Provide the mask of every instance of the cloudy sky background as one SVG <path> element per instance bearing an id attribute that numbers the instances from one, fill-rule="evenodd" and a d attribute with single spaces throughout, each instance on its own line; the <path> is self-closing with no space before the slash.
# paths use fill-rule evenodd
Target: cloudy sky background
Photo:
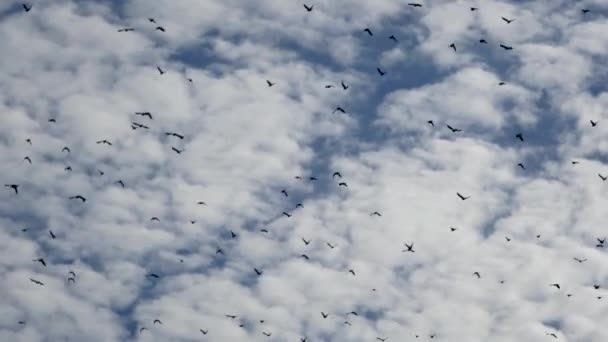
<path id="1" fill-rule="evenodd" d="M 608 176 L 608 65 L 608 3 L 604 0 L 568 1 L 424 1 L 421 9 L 396 0 L 314 0 L 309 14 L 299 1 L 186 0 L 118 1 L 36 0 L 28 13 L 15 1 L 0 2 L 0 173 L 3 184 L 19 184 L 19 195 L 4 186 L 0 198 L 0 341 L 301 341 L 373 341 L 378 337 L 401 341 L 425 340 L 442 341 L 534 341 L 551 340 L 593 342 L 608 342 L 608 258 L 596 239 L 606 237 L 608 186 L 598 175 Z M 149 129 L 131 129 L 131 122 L 147 125 Z M 153 120 L 133 113 L 151 111 Z M 401 252 L 413 241 L 415 253 Z M 184 134 L 183 141 L 164 132 Z M 124 27 L 136 28 L 134 32 L 118 33 Z M 446 124 L 463 130 L 452 134 Z M 87 202 L 68 199 L 81 194 Z M 44 257 L 48 267 L 32 260 Z M 472 196 L 464 202 L 455 193 Z M 95 143 L 106 138 L 113 146 Z M 516 19 L 508 25 L 501 17 Z M 514 46 L 509 52 L 498 44 Z"/>

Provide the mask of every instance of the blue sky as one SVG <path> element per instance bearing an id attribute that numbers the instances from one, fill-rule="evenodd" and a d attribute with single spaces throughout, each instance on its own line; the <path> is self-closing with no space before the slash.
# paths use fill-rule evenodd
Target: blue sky
<path id="1" fill-rule="evenodd" d="M 300 341 L 415 341 L 553 341 L 606 342 L 608 269 L 602 240 L 605 236 L 608 164 L 608 88 L 604 83 L 608 50 L 606 1 L 422 1 L 419 9 L 395 0 L 307 1 L 315 8 L 308 13 L 299 1 L 181 0 L 92 2 L 34 0 L 28 13 L 14 0 L 0 4 L 0 41 L 4 42 L 0 70 L 0 174 L 6 187 L 0 194 L 0 341 Z M 415 253 L 403 252 L 406 244 L 414 243 Z M 149 128 L 132 129 L 133 121 Z M 151 119 L 134 113 L 151 112 Z M 69 198 L 84 195 L 86 202 Z M 452 133 L 447 125 L 463 130 Z"/>

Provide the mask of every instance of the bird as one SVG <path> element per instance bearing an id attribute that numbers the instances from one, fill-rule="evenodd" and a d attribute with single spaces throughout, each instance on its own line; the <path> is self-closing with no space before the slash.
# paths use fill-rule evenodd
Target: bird
<path id="1" fill-rule="evenodd" d="M 408 3 L 409 6 L 416 7 L 422 7 L 422 4 L 418 3 Z"/>
<path id="2" fill-rule="evenodd" d="M 346 321 L 343 323 L 346 325 L 352 326 L 352 324 L 350 322 Z"/>
<path id="3" fill-rule="evenodd" d="M 303 5 L 307 12 L 311 12 L 313 10 L 314 6 L 315 5 L 309 5 L 311 6 L 304 4 Z"/>
<path id="4" fill-rule="evenodd" d="M 329 316 L 329 313 L 325 314 L 327 313 L 321 312 L 322 317 L 325 319 Z"/>
<path id="5" fill-rule="evenodd" d="M 162 325 L 162 324 L 161 320 L 157 319 L 156 318 L 153 322 L 153 324 L 157 324 L 157 323 Z"/>
<path id="6" fill-rule="evenodd" d="M 450 231 L 453 232 L 457 230 L 457 228 L 455 227 L 449 227 Z"/>
<path id="7" fill-rule="evenodd" d="M 155 19 L 153 18 L 148 18 L 148 21 L 152 23 L 156 23 Z"/>
<path id="8" fill-rule="evenodd" d="M 304 242 L 305 245 L 309 245 L 311 241 L 312 240 L 307 240 L 303 238 L 300 239 Z"/>
<path id="9" fill-rule="evenodd" d="M 204 201 L 200 201 L 196 203 L 198 204 L 196 205 L 202 205 L 207 206 L 207 205 Z"/>
<path id="10" fill-rule="evenodd" d="M 230 231 L 231 235 L 231 237 L 234 238 L 232 239 L 237 238 L 237 234 L 232 231 Z"/>
<path id="11" fill-rule="evenodd" d="M 339 107 L 336 107 L 332 113 L 332 114 L 336 112 L 340 112 L 344 114 L 346 114 L 346 112 L 342 107 L 338 106 Z"/>
<path id="12" fill-rule="evenodd" d="M 263 271 L 261 271 L 256 268 L 254 268 L 255 273 L 259 276 L 261 276 L 263 273 Z"/>
<path id="13" fill-rule="evenodd" d="M 519 163 L 517 164 L 521 169 L 525 170 L 525 165 L 524 167 L 523 163 Z"/>
<path id="14" fill-rule="evenodd" d="M 199 329 L 199 331 L 205 335 L 208 333 L 208 330 Z"/>
<path id="15" fill-rule="evenodd" d="M 149 112 L 135 112 L 135 115 L 140 116 L 146 116 L 150 119 L 152 120 L 153 118 L 151 113 Z"/>
<path id="16" fill-rule="evenodd" d="M 427 123 L 433 127 L 435 127 L 434 121 L 432 120 L 428 120 Z"/>
<path id="17" fill-rule="evenodd" d="M 551 336 L 557 339 L 557 335 L 554 333 L 548 333 L 547 331 L 546 335 L 549 336 Z"/>
<path id="18" fill-rule="evenodd" d="M 557 283 L 553 283 L 555 284 L 550 284 L 550 286 L 555 287 L 558 289 L 561 289 L 560 285 Z"/>
<path id="19" fill-rule="evenodd" d="M 329 89 L 334 87 L 334 85 L 329 84 L 324 86 L 326 87 L 324 88 Z"/>
<path id="20" fill-rule="evenodd" d="M 184 149 L 180 150 L 174 147 L 172 147 L 172 150 L 176 152 L 178 154 L 180 154 L 185 151 Z"/>
<path id="21" fill-rule="evenodd" d="M 114 184 L 118 184 L 119 185 L 123 188 L 125 187 L 124 182 L 121 180 L 117 180 L 119 181 L 114 182 Z"/>
<path id="22" fill-rule="evenodd" d="M 77 195 L 69 197 L 70 200 L 77 199 L 81 200 L 83 203 L 86 202 L 86 198 L 81 195 Z"/>
<path id="23" fill-rule="evenodd" d="M 31 165 L 32 163 L 31 158 L 29 156 L 25 156 L 27 157 L 24 157 L 24 160 L 28 161 Z"/>
<path id="24" fill-rule="evenodd" d="M 141 327 L 139 330 L 140 334 L 141 333 L 146 330 L 149 330 L 145 327 Z"/>
<path id="25" fill-rule="evenodd" d="M 268 87 L 271 87 L 275 85 L 277 83 L 274 83 L 268 80 L 266 80 L 266 81 L 268 85 Z"/>
<path id="26" fill-rule="evenodd" d="M 337 176 L 340 178 L 342 178 L 342 176 L 340 172 L 335 172 L 332 174 L 332 178 L 335 178 Z"/>
<path id="27" fill-rule="evenodd" d="M 147 277 L 152 278 L 159 279 L 160 277 L 160 276 L 154 273 L 151 273 L 147 274 Z"/>
<path id="28" fill-rule="evenodd" d="M 600 287 L 600 285 L 596 284 L 593 285 L 594 289 L 598 290 Z"/>
<path id="29" fill-rule="evenodd" d="M 215 254 L 224 254 L 223 249 L 219 248 L 217 249 Z"/>
<path id="30" fill-rule="evenodd" d="M 588 13 L 591 11 L 588 9 L 581 9 L 581 12 L 584 14 Z"/>
<path id="31" fill-rule="evenodd" d="M 388 337 L 384 338 L 376 337 L 376 340 L 378 340 L 382 342 L 386 342 L 384 341 L 388 340 Z"/>
<path id="32" fill-rule="evenodd" d="M 466 196 L 466 197 L 461 194 L 458 192 L 457 191 L 457 195 L 462 201 L 463 199 L 463 201 L 468 199 L 472 196 Z"/>
<path id="33" fill-rule="evenodd" d="M 30 145 L 32 145 L 32 142 L 30 138 L 27 138 L 25 141 Z"/>
<path id="34" fill-rule="evenodd" d="M 165 31 L 164 27 L 160 26 L 158 26 L 154 29 L 162 32 L 166 32 Z"/>
<path id="35" fill-rule="evenodd" d="M 35 279 L 31 278 L 29 278 L 31 282 L 32 282 L 38 285 L 43 286 L 44 284 L 44 283 Z"/>
<path id="36" fill-rule="evenodd" d="M 52 118 L 51 118 L 47 120 L 49 121 L 47 122 L 56 123 L 56 119 Z"/>
<path id="37" fill-rule="evenodd" d="M 302 203 L 298 203 L 297 205 L 296 203 L 296 208 L 303 208 L 303 204 Z"/>
<path id="38" fill-rule="evenodd" d="M 607 238 L 602 239 L 598 238 L 596 238 L 599 243 L 600 244 L 604 244 L 606 239 Z"/>
<path id="39" fill-rule="evenodd" d="M 166 137 L 167 136 L 171 136 L 179 138 L 181 140 L 185 139 L 184 138 L 184 135 L 173 132 L 165 132 Z"/>
<path id="40" fill-rule="evenodd" d="M 448 129 L 449 129 L 454 133 L 463 131 L 461 129 L 452 127 L 453 126 L 447 125 L 446 125 Z"/>
<path id="41" fill-rule="evenodd" d="M 504 86 L 506 83 L 503 81 L 502 81 L 497 84 L 500 86 Z"/>
<path id="42" fill-rule="evenodd" d="M 409 245 L 406 243 L 403 244 L 405 245 L 407 249 L 406 250 L 402 250 L 402 252 L 416 252 L 413 250 L 414 244 L 415 243 L 413 243 Z"/>
<path id="43" fill-rule="evenodd" d="M 604 176 L 600 174 L 597 175 L 603 180 L 601 181 L 606 181 L 608 178 L 608 176 Z"/>
<path id="44" fill-rule="evenodd" d="M 45 268 L 47 265 L 44 259 L 43 258 L 40 258 L 32 260 L 35 262 L 40 262 Z"/>
<path id="45" fill-rule="evenodd" d="M 397 43 L 398 41 L 398 39 L 393 35 L 392 35 L 388 37 L 391 41 L 392 40 Z"/>
<path id="46" fill-rule="evenodd" d="M 373 34 L 370 28 L 365 28 L 363 31 L 368 33 L 370 35 L 368 36 L 373 36 Z"/>
<path id="47" fill-rule="evenodd" d="M 66 171 L 72 171 L 72 167 L 70 166 L 68 166 L 63 169 Z"/>
<path id="48" fill-rule="evenodd" d="M 319 180 L 315 177 L 311 176 L 310 178 L 309 176 L 309 181 L 314 181 Z"/>
<path id="49" fill-rule="evenodd" d="M 53 239 L 57 238 L 56 237 L 56 235 L 51 231 L 53 230 L 49 230 L 50 237 Z"/>
<path id="50" fill-rule="evenodd" d="M 307 260 L 311 260 L 310 259 L 306 254 L 302 254 L 299 256 Z"/>
<path id="51" fill-rule="evenodd" d="M 18 194 L 18 190 L 19 186 L 18 184 L 5 184 L 5 187 L 10 188 L 14 190 L 15 194 Z"/>
<path id="52" fill-rule="evenodd" d="M 381 75 L 379 76 L 383 76 L 387 73 L 385 72 L 379 68 L 377 68 L 377 72 Z"/>
<path id="53" fill-rule="evenodd" d="M 161 76 L 162 75 L 166 72 L 158 66 L 157 65 L 157 69 Z"/>
<path id="54" fill-rule="evenodd" d="M 487 44 L 487 41 L 485 39 L 481 39 L 480 38 L 479 43 L 483 44 Z"/>
<path id="55" fill-rule="evenodd" d="M 288 194 L 286 190 L 284 189 L 280 191 L 282 192 L 281 193 L 286 197 L 288 197 Z"/>
<path id="56" fill-rule="evenodd" d="M 479 9 L 475 7 L 470 7 L 470 11 L 475 11 Z"/>
<path id="57" fill-rule="evenodd" d="M 332 249 L 333 249 L 338 245 L 333 245 L 329 242 L 326 242 L 327 245 Z"/>
<path id="58" fill-rule="evenodd" d="M 598 122 L 599 121 L 596 121 L 590 120 L 590 122 L 592 126 L 593 127 L 597 126 Z"/>
<path id="59" fill-rule="evenodd" d="M 111 146 L 112 146 L 112 143 L 109 141 L 105 139 L 103 140 L 97 141 L 96 144 L 105 144 Z"/>
<path id="60" fill-rule="evenodd" d="M 371 213 L 370 216 L 374 216 L 374 215 L 379 217 L 382 216 L 378 211 L 375 211 Z"/>
<path id="61" fill-rule="evenodd" d="M 237 318 L 239 316 L 233 315 L 225 315 L 225 317 L 232 319 L 233 319 L 233 320 Z"/>
<path id="62" fill-rule="evenodd" d="M 349 271 L 348 272 L 352 274 L 354 277 L 356 275 L 354 270 L 353 269 L 349 269 Z"/>
<path id="63" fill-rule="evenodd" d="M 513 50 L 513 47 L 512 46 L 508 46 L 503 44 L 499 44 L 501 45 L 499 46 L 505 50 Z"/>
<path id="64" fill-rule="evenodd" d="M 508 19 L 504 17 L 501 17 L 503 21 L 504 21 L 508 24 L 512 23 L 511 22 L 515 21 L 515 19 Z"/>
<path id="65" fill-rule="evenodd" d="M 286 212 L 282 212 L 282 215 L 286 216 L 288 218 L 292 217 L 292 215 Z"/>
<path id="66" fill-rule="evenodd" d="M 70 282 L 75 283 L 75 278 L 71 277 L 69 277 L 67 278 L 68 284 Z"/>
<path id="67" fill-rule="evenodd" d="M 138 128 L 149 129 L 149 127 L 145 125 L 137 123 L 138 122 L 132 122 L 132 129 L 134 129 L 134 130 Z"/>
<path id="68" fill-rule="evenodd" d="M 481 276 L 479 272 L 474 272 L 473 275 L 477 276 L 478 280 L 479 278 L 480 280 Z"/>
<path id="69" fill-rule="evenodd" d="M 341 182 L 337 185 L 340 186 L 348 187 L 347 183 L 345 182 Z"/>
<path id="70" fill-rule="evenodd" d="M 133 28 L 120 28 L 122 29 L 118 29 L 117 32 L 128 32 L 135 31 L 135 29 Z"/>
<path id="71" fill-rule="evenodd" d="M 68 273 L 70 275 L 74 277 L 76 277 L 76 276 L 75 272 L 70 270 Z"/>
<path id="72" fill-rule="evenodd" d="M 71 153 L 71 151 L 69 147 L 65 146 L 66 147 L 63 147 L 61 151 L 64 152 Z"/>
<path id="73" fill-rule="evenodd" d="M 32 5 L 28 5 L 24 3 L 23 2 L 22 6 L 25 12 L 29 12 L 32 8 Z"/>
<path id="74" fill-rule="evenodd" d="M 457 49 L 455 45 L 455 43 L 452 43 L 448 46 L 451 48 L 452 48 L 456 53 Z"/>
<path id="75" fill-rule="evenodd" d="M 522 142 L 524 142 L 524 139 L 522 133 L 518 133 L 514 136 Z"/>
<path id="76" fill-rule="evenodd" d="M 348 90 L 349 88 L 349 86 L 348 85 L 343 82 L 345 81 L 341 81 L 341 85 L 343 89 L 344 90 Z"/>
<path id="77" fill-rule="evenodd" d="M 581 259 L 574 257 L 573 259 L 578 262 L 581 263 L 587 261 L 586 257 L 585 259 Z"/>
<path id="78" fill-rule="evenodd" d="M 300 341 L 301 342 L 307 342 L 307 337 L 302 338 L 301 336 Z"/>
<path id="79" fill-rule="evenodd" d="M 511 240 L 511 238 L 510 238 L 506 236 L 505 235 L 505 240 L 508 242 L 512 241 Z"/>
<path id="80" fill-rule="evenodd" d="M 346 314 L 347 318 L 349 316 L 347 315 L 353 314 L 351 315 L 358 316 L 358 313 L 354 311 L 352 311 Z"/>
<path id="81" fill-rule="evenodd" d="M 152 221 L 159 221 L 160 223 L 160 219 L 157 217 L 153 217 L 149 220 Z"/>
<path id="82" fill-rule="evenodd" d="M 262 332 L 262 334 L 268 337 L 270 337 L 272 334 L 273 333 L 267 332 Z"/>
<path id="83" fill-rule="evenodd" d="M 580 164 L 580 162 L 578 161 L 571 161 L 571 164 L 574 165 Z"/>

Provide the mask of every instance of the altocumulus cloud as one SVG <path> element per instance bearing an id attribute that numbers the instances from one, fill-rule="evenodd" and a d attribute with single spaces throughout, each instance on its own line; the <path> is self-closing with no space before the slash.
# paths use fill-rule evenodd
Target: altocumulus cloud
<path id="1" fill-rule="evenodd" d="M 419 1 L 420 7 L 394 0 L 306 1 L 256 1 L 139 0 L 104 2 L 34 0 L 25 4 L 9 0 L 0 4 L 2 54 L 0 61 L 0 280 L 0 341 L 320 341 L 606 341 L 608 269 L 604 248 L 608 178 L 608 94 L 605 86 L 608 6 L 605 1 Z"/>

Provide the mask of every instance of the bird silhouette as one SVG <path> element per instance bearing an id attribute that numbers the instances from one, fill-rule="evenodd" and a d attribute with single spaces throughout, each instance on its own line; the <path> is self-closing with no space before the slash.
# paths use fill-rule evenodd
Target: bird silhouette
<path id="1" fill-rule="evenodd" d="M 334 172 L 332 176 L 332 178 L 335 178 L 336 176 L 340 178 L 342 178 L 342 176 L 340 172 Z"/>
<path id="2" fill-rule="evenodd" d="M 342 114 L 346 114 L 346 112 L 342 107 L 338 106 L 339 107 L 336 107 L 332 113 L 339 112 L 344 113 Z"/>
<path id="3" fill-rule="evenodd" d="M 481 39 L 480 38 L 479 43 L 483 44 L 487 44 L 487 41 L 485 39 Z"/>
<path id="4" fill-rule="evenodd" d="M 38 285 L 43 286 L 44 284 L 44 283 L 35 279 L 31 278 L 29 278 L 30 281 Z"/>
<path id="5" fill-rule="evenodd" d="M 200 332 L 204 334 L 202 335 L 207 335 L 208 334 L 208 330 L 199 329 Z"/>
<path id="6" fill-rule="evenodd" d="M 500 44 L 500 47 L 504 49 L 505 50 L 513 50 L 513 47 L 502 44 Z"/>
<path id="7" fill-rule="evenodd" d="M 149 330 L 145 327 L 141 327 L 139 330 L 140 334 L 141 333 L 146 330 Z"/>
<path id="8" fill-rule="evenodd" d="M 519 133 L 514 136 L 522 142 L 524 142 L 524 139 L 522 133 Z"/>
<path id="9" fill-rule="evenodd" d="M 504 17 L 501 17 L 503 21 L 504 21 L 508 24 L 512 23 L 511 22 L 515 21 L 515 19 L 508 19 Z"/>
<path id="10" fill-rule="evenodd" d="M 308 178 L 310 182 L 311 181 L 316 181 L 317 179 L 318 178 L 312 176 Z"/>
<path id="11" fill-rule="evenodd" d="M 152 278 L 159 279 L 160 277 L 160 276 L 154 273 L 151 273 L 147 274 L 147 277 Z"/>
<path id="12" fill-rule="evenodd" d="M 32 163 L 31 158 L 29 156 L 25 156 L 27 157 L 24 157 L 24 160 L 28 161 L 31 165 Z"/>
<path id="13" fill-rule="evenodd" d="M 61 151 L 64 152 L 71 153 L 71 151 L 69 147 L 65 146 L 66 147 L 63 147 Z"/>
<path id="14" fill-rule="evenodd" d="M 70 200 L 77 199 L 81 200 L 83 203 L 86 202 L 86 198 L 81 195 L 77 195 L 69 197 Z"/>
<path id="15" fill-rule="evenodd" d="M 597 175 L 603 180 L 601 181 L 606 181 L 608 178 L 608 176 L 604 176 L 600 174 Z"/>
<path id="16" fill-rule="evenodd" d="M 239 316 L 233 315 L 225 315 L 225 317 L 232 319 L 233 319 L 233 320 L 237 318 Z"/>
<path id="17" fill-rule="evenodd" d="M 328 246 L 332 249 L 333 249 L 338 245 L 333 245 L 329 242 L 326 242 L 327 246 Z"/>
<path id="18" fill-rule="evenodd" d="M 30 138 L 27 138 L 25 141 L 30 145 L 32 145 L 32 142 Z"/>
<path id="19" fill-rule="evenodd" d="M 575 257 L 574 259 L 573 257 L 574 260 L 580 263 L 582 263 L 588 260 L 586 258 L 584 259 L 580 259 Z"/>
<path id="20" fill-rule="evenodd" d="M 55 239 L 56 237 L 56 235 L 51 231 L 53 230 L 49 230 L 49 234 L 52 239 Z"/>
<path id="21" fill-rule="evenodd" d="M 368 33 L 370 35 L 368 36 L 373 36 L 373 34 L 370 28 L 365 28 L 363 31 Z"/>
<path id="22" fill-rule="evenodd" d="M 264 273 L 256 268 L 254 268 L 255 273 L 259 276 L 260 276 Z"/>
<path id="23" fill-rule="evenodd" d="M 393 35 L 392 35 L 388 37 L 389 39 L 395 41 L 393 42 L 398 43 L 398 39 Z"/>
<path id="24" fill-rule="evenodd" d="M 348 85 L 343 82 L 345 81 L 341 81 L 341 85 L 343 89 L 344 90 L 348 90 L 349 88 L 349 86 Z"/>
<path id="25" fill-rule="evenodd" d="M 413 243 L 409 245 L 406 243 L 403 244 L 405 245 L 407 249 L 406 250 L 402 250 L 402 252 L 415 252 L 413 248 L 414 247 L 414 243 Z"/>
<path id="26" fill-rule="evenodd" d="M 286 190 L 284 189 L 280 191 L 282 192 L 281 193 L 286 197 L 288 197 L 288 194 Z"/>
<path id="27" fill-rule="evenodd" d="M 462 130 L 458 128 L 455 128 L 450 125 L 446 125 L 448 129 L 454 133 L 459 132 L 463 131 Z"/>
<path id="28" fill-rule="evenodd" d="M 300 338 L 300 342 L 307 342 L 307 337 L 303 337 L 305 338 Z"/>
<path id="29" fill-rule="evenodd" d="M 549 336 L 551 336 L 557 339 L 557 335 L 554 333 L 548 333 L 547 331 L 546 335 Z"/>
<path id="30" fill-rule="evenodd" d="M 30 5 L 24 3 L 22 4 L 22 8 L 23 8 L 25 12 L 29 12 L 32 8 L 32 5 Z"/>
<path id="31" fill-rule="evenodd" d="M 457 196 L 462 200 L 463 200 L 463 201 L 468 199 L 472 196 L 466 196 L 466 197 L 461 194 L 457 192 Z"/>
<path id="32" fill-rule="evenodd" d="M 153 324 L 161 324 L 162 326 L 162 324 L 161 320 L 157 319 L 156 318 L 153 322 Z"/>
<path id="33" fill-rule="evenodd" d="M 337 185 L 339 186 L 348 187 L 347 183 L 345 182 L 341 182 Z"/>
<path id="34" fill-rule="evenodd" d="M 277 83 L 274 83 L 268 80 L 266 80 L 266 81 L 268 85 L 268 87 L 271 87 L 275 85 Z"/>
<path id="35" fill-rule="evenodd" d="M 149 129 L 149 127 L 145 125 L 135 122 L 132 122 L 132 129 L 134 130 L 138 128 Z"/>
<path id="36" fill-rule="evenodd" d="M 505 240 L 508 242 L 512 241 L 511 240 L 511 238 L 510 238 L 506 236 L 505 235 Z"/>
<path id="37" fill-rule="evenodd" d="M 348 272 L 352 274 L 354 277 L 356 275 L 354 270 L 353 269 L 349 269 Z"/>
<path id="38" fill-rule="evenodd" d="M 327 89 L 334 88 L 334 85 L 328 84 L 329 85 L 325 85 L 326 90 Z"/>
<path id="39" fill-rule="evenodd" d="M 599 121 L 596 121 L 590 120 L 590 122 L 592 126 L 593 127 L 597 126 L 598 122 Z"/>
<path id="40" fill-rule="evenodd" d="M 119 181 L 114 182 L 114 184 L 118 184 L 119 185 L 123 188 L 125 187 L 124 182 L 121 180 L 117 180 Z"/>
<path id="41" fill-rule="evenodd" d="M 600 287 L 600 285 L 596 284 L 593 285 L 594 289 L 598 290 Z"/>
<path id="42" fill-rule="evenodd" d="M 68 166 L 63 169 L 66 171 L 72 171 L 72 167 L 70 166 Z"/>
<path id="43" fill-rule="evenodd" d="M 184 135 L 173 132 L 165 132 L 166 137 L 167 136 L 171 136 L 179 138 L 181 140 L 185 139 L 184 138 Z"/>
<path id="44" fill-rule="evenodd" d="M 457 228 L 455 227 L 449 227 L 450 231 L 453 232 L 457 230 Z"/>
<path id="45" fill-rule="evenodd" d="M 166 32 L 165 31 L 164 27 L 160 26 L 158 26 L 154 29 L 162 32 Z"/>
<path id="46" fill-rule="evenodd" d="M 112 146 L 112 143 L 109 141 L 104 139 L 104 140 L 97 141 L 96 144 L 105 144 L 109 146 Z"/>
<path id="47" fill-rule="evenodd" d="M 152 221 L 159 221 L 160 223 L 160 219 L 157 217 L 153 217 L 149 220 Z"/>
<path id="48" fill-rule="evenodd" d="M 311 259 L 305 254 L 302 254 L 299 256 L 305 259 L 308 260 Z"/>
<path id="49" fill-rule="evenodd" d="M 376 337 L 376 340 L 378 340 L 382 342 L 384 342 L 388 340 L 388 337 L 384 338 Z"/>
<path id="50" fill-rule="evenodd" d="M 282 212 L 282 215 L 286 216 L 288 218 L 292 217 L 292 215 L 286 212 Z"/>
<path id="51" fill-rule="evenodd" d="M 157 69 L 161 76 L 162 75 L 166 72 L 158 66 L 157 65 Z"/>
<path id="52" fill-rule="evenodd" d="M 120 28 L 122 29 L 118 29 L 117 32 L 128 32 L 135 31 L 135 29 L 133 28 Z"/>
<path id="53" fill-rule="evenodd" d="M 422 7 L 423 5 L 419 3 L 408 3 L 409 6 L 416 7 Z"/>
<path id="54" fill-rule="evenodd" d="M 560 285 L 557 283 L 553 283 L 555 284 L 550 284 L 550 286 L 555 287 L 558 289 L 561 289 Z"/>
<path id="55" fill-rule="evenodd" d="M 237 238 L 237 234 L 232 231 L 230 231 L 231 235 L 231 237 L 234 238 L 232 239 Z"/>
<path id="56" fill-rule="evenodd" d="M 451 48 L 452 48 L 456 53 L 457 49 L 455 45 L 455 43 L 452 43 L 448 46 Z"/>
<path id="57" fill-rule="evenodd" d="M 268 337 L 270 337 L 272 334 L 273 333 L 267 332 L 262 332 L 262 334 Z"/>
<path id="58" fill-rule="evenodd" d="M 370 216 L 379 216 L 377 217 L 383 216 L 377 211 L 375 211 L 371 213 Z"/>
<path id="59" fill-rule="evenodd" d="M 314 6 L 315 5 L 310 5 L 310 6 L 306 4 L 303 4 L 303 5 L 307 12 L 311 12 L 313 10 Z"/>
<path id="60" fill-rule="evenodd" d="M 503 81 L 502 81 L 497 84 L 500 86 L 504 86 L 506 83 Z"/>
<path id="61" fill-rule="evenodd" d="M 157 23 L 154 18 L 148 18 L 148 21 L 152 23 Z"/>
<path id="62" fill-rule="evenodd" d="M 305 245 L 309 245 L 311 241 L 312 240 L 307 240 L 303 238 L 300 239 L 304 242 Z"/>
<path id="63" fill-rule="evenodd" d="M 581 9 L 581 12 L 584 14 L 586 14 L 590 12 L 590 10 L 588 9 Z"/>
<path id="64" fill-rule="evenodd" d="M 45 268 L 47 265 L 44 259 L 43 258 L 40 258 L 32 260 L 35 262 L 40 262 Z"/>
<path id="65" fill-rule="evenodd" d="M 475 11 L 479 9 L 475 7 L 470 7 L 470 11 Z"/>
<path id="66" fill-rule="evenodd" d="M 387 73 L 385 72 L 379 68 L 377 68 L 377 72 L 381 75 L 379 76 L 383 76 Z"/>
<path id="67" fill-rule="evenodd" d="M 140 116 L 145 116 L 152 120 L 153 118 L 151 113 L 149 112 L 135 112 L 135 115 Z"/>
<path id="68" fill-rule="evenodd" d="M 428 120 L 427 123 L 428 124 L 432 126 L 433 127 L 435 127 L 434 121 L 432 120 Z"/>
<path id="69" fill-rule="evenodd" d="M 17 184 L 5 184 L 5 187 L 10 188 L 13 190 L 14 190 L 15 194 L 17 194 L 20 192 L 18 191 L 19 185 Z"/>
<path id="70" fill-rule="evenodd" d="M 477 276 L 478 280 L 479 278 L 480 280 L 481 276 L 479 272 L 474 272 L 473 275 Z"/>
<path id="71" fill-rule="evenodd" d="M 327 313 L 321 312 L 322 317 L 325 319 L 329 316 L 329 313 Z"/>
<path id="72" fill-rule="evenodd" d="M 172 150 L 176 152 L 178 154 L 180 154 L 185 151 L 184 149 L 180 150 L 174 147 L 172 147 Z"/>

